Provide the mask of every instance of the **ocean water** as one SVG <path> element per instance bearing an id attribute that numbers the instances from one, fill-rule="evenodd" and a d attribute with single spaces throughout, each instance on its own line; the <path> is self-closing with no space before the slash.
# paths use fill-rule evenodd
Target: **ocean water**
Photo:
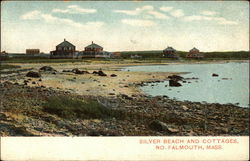
<path id="1" fill-rule="evenodd" d="M 159 83 L 149 83 L 145 86 L 141 87 L 141 90 L 145 93 L 149 95 L 155 96 L 162 95 L 166 95 L 171 98 L 184 101 L 185 100 L 197 102 L 202 102 L 215 103 L 226 104 L 230 103 L 235 104 L 242 107 L 249 107 L 249 63 L 243 63 L 229 62 L 231 63 L 211 64 L 181 64 L 165 65 L 143 66 L 136 66 L 128 67 L 122 70 L 129 71 L 159 72 L 189 72 L 191 73 L 181 75 L 185 78 L 190 78 L 195 77 L 199 79 L 187 80 L 191 83 L 184 83 L 180 81 L 182 85 L 181 87 L 170 87 L 167 81 Z M 213 72 L 219 75 L 218 77 L 212 77 Z"/>

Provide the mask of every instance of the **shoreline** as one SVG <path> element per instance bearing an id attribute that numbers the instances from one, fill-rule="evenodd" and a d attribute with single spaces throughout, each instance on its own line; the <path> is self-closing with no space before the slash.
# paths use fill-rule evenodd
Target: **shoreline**
<path id="1" fill-rule="evenodd" d="M 181 73 L 157 72 L 132 72 L 120 71 L 114 68 L 120 65 L 108 64 L 110 65 L 97 64 L 91 65 L 66 63 L 69 65 L 59 63 L 54 65 L 48 64 L 26 64 L 19 69 L 31 69 L 37 72 L 42 66 L 51 65 L 57 72 L 46 71 L 40 72 L 42 78 L 30 78 L 24 76 L 29 71 L 23 71 L 14 76 L 1 79 L 0 88 L 2 92 L 1 97 L 2 103 L 0 106 L 0 121 L 1 129 L 0 136 L 233 136 L 249 136 L 249 108 L 230 104 L 206 103 L 186 101 L 180 101 L 175 99 L 171 99 L 167 96 L 150 96 L 143 93 L 139 88 L 140 84 L 147 82 L 156 82 L 168 80 L 168 76 Z M 91 107 L 95 107 L 98 104 L 104 106 L 110 113 L 105 113 L 105 117 L 92 117 L 91 113 L 84 113 L 87 111 L 75 112 L 82 110 L 72 104 L 73 109 L 61 109 L 55 112 L 70 112 L 71 118 L 53 112 L 43 110 L 49 105 L 45 105 L 51 98 L 63 98 L 72 100 L 84 101 L 90 99 L 97 103 Z M 86 70 L 90 73 L 82 74 L 77 74 L 70 72 L 61 72 L 65 70 L 73 69 L 77 67 L 81 70 Z M 91 73 L 100 67 L 102 67 L 103 71 L 108 76 L 100 76 Z M 56 106 L 68 107 L 60 103 Z M 117 76 L 111 77 L 112 73 Z M 81 88 L 78 87 L 81 82 Z M 84 114 L 83 116 L 78 114 Z"/>
<path id="2" fill-rule="evenodd" d="M 3 101 L 1 105 L 0 118 L 1 131 L 0 136 L 248 136 L 249 128 L 249 109 L 236 106 L 231 104 L 223 105 L 215 103 L 208 103 L 204 104 L 199 102 L 181 101 L 170 99 L 166 96 L 157 96 L 153 97 L 142 95 L 138 95 L 135 97 L 131 97 L 124 95 L 119 95 L 113 98 L 102 96 L 95 96 L 81 95 L 64 91 L 58 91 L 46 88 L 32 87 L 5 82 L 0 84 L 0 89 L 5 93 L 0 97 L 4 97 Z M 103 118 L 85 118 L 87 115 L 67 118 L 68 115 L 62 116 L 56 113 L 51 113 L 43 109 L 49 105 L 45 105 L 47 101 L 54 97 L 61 98 L 67 98 L 71 100 L 85 100 L 91 99 L 103 104 L 107 108 L 118 114 Z M 63 112 L 62 109 L 58 112 Z"/>

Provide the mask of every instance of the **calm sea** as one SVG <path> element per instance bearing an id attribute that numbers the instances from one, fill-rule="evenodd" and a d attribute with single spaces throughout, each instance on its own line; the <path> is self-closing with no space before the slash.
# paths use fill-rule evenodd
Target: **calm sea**
<path id="1" fill-rule="evenodd" d="M 189 72 L 191 73 L 181 75 L 185 78 L 189 78 L 196 77 L 199 79 L 191 80 L 186 80 L 192 83 L 185 83 L 179 82 L 183 85 L 180 87 L 170 87 L 167 81 L 159 83 L 150 83 L 146 86 L 140 88 L 147 94 L 153 96 L 162 95 L 166 95 L 170 97 L 179 100 L 187 100 L 197 102 L 219 103 L 224 104 L 230 103 L 235 104 L 242 107 L 249 107 L 249 63 L 234 63 L 230 63 L 216 64 L 187 64 L 165 65 L 143 66 L 136 66 L 128 67 L 123 70 L 128 71 L 163 72 Z M 213 72 L 219 75 L 218 77 L 212 77 Z"/>

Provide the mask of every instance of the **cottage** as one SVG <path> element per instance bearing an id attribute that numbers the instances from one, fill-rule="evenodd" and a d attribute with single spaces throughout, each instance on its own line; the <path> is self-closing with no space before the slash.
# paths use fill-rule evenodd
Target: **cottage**
<path id="1" fill-rule="evenodd" d="M 163 57 L 172 58 L 178 58 L 178 56 L 175 49 L 171 47 L 167 47 L 164 51 L 163 49 Z"/>
<path id="2" fill-rule="evenodd" d="M 53 58 L 74 58 L 74 57 L 76 54 L 77 53 L 76 48 L 74 45 L 64 39 L 64 41 L 56 46 L 56 50 L 50 52 L 50 57 Z"/>
<path id="3" fill-rule="evenodd" d="M 100 45 L 93 43 L 93 40 L 92 43 L 84 48 L 84 51 L 83 51 L 78 54 L 78 58 L 110 58 L 111 54 L 110 52 L 104 51 L 103 52 L 103 47 L 100 46 Z"/>
<path id="4" fill-rule="evenodd" d="M 194 48 L 189 51 L 189 53 L 187 53 L 186 57 L 189 58 L 202 58 L 205 56 L 201 53 L 200 52 L 197 48 L 194 47 Z"/>
<path id="5" fill-rule="evenodd" d="M 29 55 L 35 55 L 40 54 L 40 50 L 38 49 L 26 49 L 26 54 Z"/>

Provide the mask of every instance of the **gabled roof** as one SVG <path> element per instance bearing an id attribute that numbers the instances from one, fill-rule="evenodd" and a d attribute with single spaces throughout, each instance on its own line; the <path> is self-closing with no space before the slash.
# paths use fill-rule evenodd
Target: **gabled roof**
<path id="1" fill-rule="evenodd" d="M 92 44 L 89 45 L 84 48 L 104 48 L 94 43 L 93 42 L 92 40 Z"/>
<path id="2" fill-rule="evenodd" d="M 177 51 L 175 49 L 171 47 L 167 47 L 164 51 Z"/>
<path id="3" fill-rule="evenodd" d="M 189 51 L 200 51 L 198 49 L 194 47 L 194 48 Z"/>
<path id="4" fill-rule="evenodd" d="M 56 46 L 57 47 L 76 47 L 74 45 L 67 41 L 66 40 L 65 38 L 64 41 Z"/>

